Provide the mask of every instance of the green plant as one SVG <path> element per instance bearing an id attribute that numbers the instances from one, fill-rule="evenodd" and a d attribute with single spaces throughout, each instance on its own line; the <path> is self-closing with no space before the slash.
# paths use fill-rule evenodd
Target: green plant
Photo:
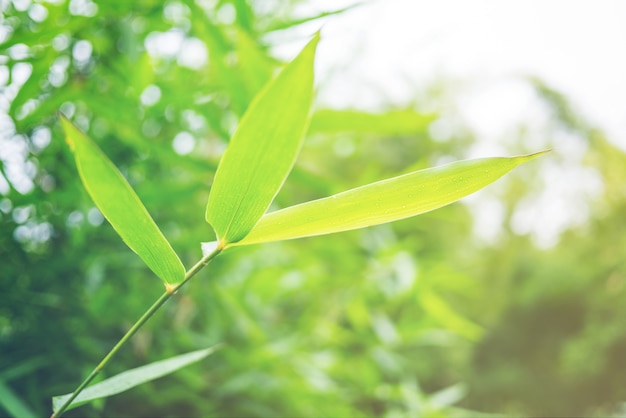
<path id="1" fill-rule="evenodd" d="M 60 120 L 69 146 L 73 153 L 81 180 L 96 205 L 126 243 L 163 282 L 166 291 L 131 328 L 73 393 L 54 398 L 54 418 L 68 410 L 90 400 L 111 395 L 156 378 L 207 356 L 214 350 L 207 349 L 165 360 L 168 369 L 163 370 L 163 363 L 145 366 L 111 378 L 85 389 L 116 353 L 153 314 L 186 283 L 215 257 L 231 247 L 339 232 L 398 220 L 434 210 L 464 197 L 490 184 L 517 166 L 543 153 L 506 158 L 490 158 L 461 161 L 376 182 L 321 199 L 265 214 L 293 166 L 309 123 L 314 81 L 313 62 L 319 37 L 318 33 L 295 59 L 257 95 L 248 108 L 219 164 L 210 193 L 206 210 L 206 220 L 216 232 L 216 242 L 204 246 L 202 259 L 187 271 L 127 181 L 92 140 L 82 133 L 62 114 Z"/>

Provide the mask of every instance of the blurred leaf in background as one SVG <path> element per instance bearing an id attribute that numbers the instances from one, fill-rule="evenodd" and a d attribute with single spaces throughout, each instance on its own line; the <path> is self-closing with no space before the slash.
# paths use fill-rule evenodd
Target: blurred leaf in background
<path id="1" fill-rule="evenodd" d="M 569 106 L 569 101 L 544 83 L 530 79 L 551 121 L 540 135 L 576 145 L 580 158 L 572 161 L 556 149 L 545 162 L 523 168 L 479 195 L 481 200 L 498 203 L 502 228 L 498 239 L 485 243 L 476 229 L 476 219 L 488 212 L 460 203 L 401 222 L 333 235 L 233 249 L 213 264 L 211 274 L 202 275 L 140 331 L 103 376 L 224 341 L 228 346 L 200 364 L 110 399 L 69 412 L 67 416 L 475 416 L 471 410 L 518 415 L 606 415 L 619 412 L 626 396 L 621 374 L 626 337 L 624 228 L 626 157 Z M 304 43 L 335 10 L 306 15 L 298 12 L 304 2 L 202 1 L 12 1 L 0 2 L 0 366 L 0 409 L 11 416 L 50 415 L 50 395 L 72 391 L 67 382 L 78 382 L 162 291 L 147 268 L 128 250 L 82 190 L 54 114 L 60 109 L 88 134 L 119 167 L 187 266 L 200 257 L 199 243 L 216 239 L 203 217 L 211 181 L 221 154 L 251 99 L 283 64 L 274 49 L 290 42 Z M 270 210 L 334 194 L 355 186 L 463 158 L 475 138 L 446 105 L 446 82 L 416 97 L 415 103 L 370 113 L 362 109 L 336 109 L 315 105 L 311 125 L 297 164 Z M 585 200 L 565 202 L 585 210 L 584 222 L 564 228 L 553 246 L 539 246 L 529 231 L 519 227 L 524 208 L 538 206 L 552 182 L 551 172 L 573 168 L 598 181 Z M 512 154 L 527 153 L 530 133 L 519 128 L 510 144 Z M 437 134 L 447 122 L 448 136 Z"/>

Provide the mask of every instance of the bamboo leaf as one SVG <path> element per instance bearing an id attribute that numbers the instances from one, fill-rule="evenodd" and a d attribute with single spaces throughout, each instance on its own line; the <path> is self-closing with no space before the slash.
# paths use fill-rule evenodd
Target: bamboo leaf
<path id="1" fill-rule="evenodd" d="M 190 364 L 200 361 L 217 350 L 221 346 L 216 346 L 205 349 L 191 352 L 173 357 L 166 360 L 159 361 L 133 369 L 126 371 L 88 387 L 75 398 L 67 409 L 73 409 L 87 402 L 121 393 L 141 384 L 151 381 L 176 371 Z M 56 412 L 73 393 L 57 396 L 52 398 L 53 410 Z"/>
<path id="2" fill-rule="evenodd" d="M 455 404 L 461 400 L 466 396 L 468 391 L 466 385 L 462 383 L 458 383 L 440 390 L 434 393 L 429 394 L 428 398 L 428 402 L 429 406 L 437 408 L 445 408 Z M 475 415 L 476 417 L 479 415 Z"/>
<path id="3" fill-rule="evenodd" d="M 8 416 L 18 418 L 28 418 L 37 416 L 23 401 L 1 378 L 0 381 L 0 405 L 8 414 Z"/>
<path id="4" fill-rule="evenodd" d="M 232 139 L 219 164 L 207 204 L 206 219 L 215 230 L 219 240 L 224 244 L 236 242 L 245 237 L 265 212 L 284 182 L 292 167 L 301 145 L 303 136 L 308 124 L 313 92 L 313 64 L 316 46 L 319 40 L 318 33 L 295 59 L 255 97 L 241 121 Z"/>
<path id="5" fill-rule="evenodd" d="M 411 135 L 417 133 L 426 131 L 428 124 L 435 120 L 435 115 L 421 114 L 411 109 L 393 110 L 383 113 L 372 113 L 355 110 L 343 110 L 323 109 L 315 112 L 312 117 L 309 133 L 327 133 L 350 132 L 371 134 L 371 133 L 387 135 Z"/>
<path id="6" fill-rule="evenodd" d="M 79 174 L 84 186 L 98 208 L 129 247 L 140 256 L 152 271 L 168 285 L 180 283 L 184 279 L 185 269 L 169 243 L 163 235 L 134 191 L 119 171 L 94 142 L 81 132 L 64 116 L 60 114 L 60 121 L 66 136 L 66 140 L 74 155 Z"/>
<path id="7" fill-rule="evenodd" d="M 365 2 L 359 2 L 340 9 L 320 13 L 316 15 L 306 17 L 298 19 L 294 19 L 286 21 L 279 21 L 275 23 L 271 24 L 271 26 L 265 31 L 269 32 L 287 29 L 310 22 L 316 20 L 335 15 L 344 13 L 352 9 L 365 4 Z"/>
<path id="8" fill-rule="evenodd" d="M 456 313 L 448 303 L 434 292 L 429 290 L 425 290 L 419 293 L 420 306 L 428 313 L 429 317 L 438 321 L 444 328 L 454 332 L 463 337 L 471 341 L 478 341 L 485 331 L 478 325 L 463 316 Z"/>
<path id="9" fill-rule="evenodd" d="M 263 216 L 248 236 L 234 245 L 243 245 L 333 233 L 389 222 L 410 217 L 442 207 L 475 192 L 493 182 L 517 166 L 542 154 L 535 154 L 506 158 L 489 158 L 461 161 L 438 167 L 431 168 L 384 180 L 346 191 L 332 196 L 286 208 Z"/>

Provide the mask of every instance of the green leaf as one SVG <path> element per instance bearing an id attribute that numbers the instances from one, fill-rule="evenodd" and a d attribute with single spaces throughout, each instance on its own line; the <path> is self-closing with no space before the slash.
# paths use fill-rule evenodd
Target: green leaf
<path id="1" fill-rule="evenodd" d="M 188 365 L 199 361 L 216 351 L 220 345 L 184 354 L 129 370 L 95 384 L 87 388 L 83 391 L 75 398 L 67 409 L 72 409 L 90 401 L 110 396 L 121 393 L 141 384 L 154 380 L 171 373 Z M 53 410 L 56 412 L 73 393 L 57 396 L 52 398 Z"/>
<path id="2" fill-rule="evenodd" d="M 431 115 L 421 114 L 410 109 L 394 110 L 383 113 L 372 113 L 355 110 L 341 110 L 323 109 L 315 112 L 312 117 L 309 133 L 333 133 L 344 132 L 367 133 L 390 135 L 409 135 L 426 131 L 428 124 L 435 120 L 435 115 Z"/>
<path id="3" fill-rule="evenodd" d="M 309 22 L 331 16 L 344 13 L 352 9 L 360 6 L 365 4 L 365 2 L 359 2 L 340 9 L 320 13 L 316 15 L 306 17 L 298 19 L 292 19 L 285 21 L 279 21 L 275 23 L 271 23 L 266 31 L 269 32 L 283 30 L 291 28 L 295 26 L 302 25 Z"/>
<path id="4" fill-rule="evenodd" d="M 9 416 L 19 418 L 28 418 L 37 416 L 10 387 L 9 388 L 1 378 L 0 380 L 0 406 L 7 412 Z"/>
<path id="5" fill-rule="evenodd" d="M 292 167 L 301 145 L 303 136 L 308 124 L 313 92 L 313 65 L 316 46 L 319 40 L 318 33 L 295 59 L 255 97 L 241 121 L 232 139 L 219 164 L 207 204 L 206 219 L 215 230 L 219 240 L 223 245 L 236 242 L 245 237 L 265 212 L 280 189 Z"/>
<path id="6" fill-rule="evenodd" d="M 461 400 L 466 396 L 468 391 L 466 385 L 462 383 L 458 383 L 440 390 L 434 393 L 428 395 L 428 403 L 430 407 L 440 408 L 444 408 L 453 405 Z"/>
<path id="7" fill-rule="evenodd" d="M 184 279 L 185 269 L 169 243 L 163 235 L 134 191 L 119 171 L 94 142 L 81 132 L 64 116 L 60 114 L 60 121 L 66 136 L 66 140 L 74 155 L 79 174 L 84 186 L 98 208 L 129 247 L 140 256 L 152 271 L 168 285 L 178 284 Z"/>
<path id="8" fill-rule="evenodd" d="M 454 311 L 447 302 L 432 291 L 428 290 L 422 290 L 419 295 L 420 304 L 429 317 L 434 319 L 440 323 L 444 328 L 454 332 L 459 335 L 471 341 L 478 341 L 485 331 L 478 325 Z"/>
<path id="9" fill-rule="evenodd" d="M 393 221 L 410 217 L 442 207 L 475 192 L 493 182 L 517 166 L 542 154 L 535 154 L 506 158 L 489 158 L 461 161 L 434 168 L 427 169 L 388 179 L 346 191 L 332 196 L 283 209 L 263 216 L 248 236 L 235 245 L 243 245 L 312 236 L 345 231 Z"/>

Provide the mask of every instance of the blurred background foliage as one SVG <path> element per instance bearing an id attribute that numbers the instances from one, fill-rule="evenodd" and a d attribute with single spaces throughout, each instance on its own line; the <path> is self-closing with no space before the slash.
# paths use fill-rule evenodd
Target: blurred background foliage
<path id="1" fill-rule="evenodd" d="M 142 329 L 104 372 L 108 376 L 139 365 L 221 342 L 227 346 L 206 360 L 153 383 L 70 412 L 67 416 L 477 416 L 472 410 L 503 414 L 557 416 L 621 414 L 625 412 L 626 324 L 626 188 L 626 156 L 580 116 L 564 96 L 538 80 L 526 79 L 544 105 L 543 112 L 550 122 L 541 135 L 578 147 L 580 159 L 572 160 L 557 150 L 540 162 L 528 164 L 479 195 L 498 202 L 503 224 L 496 239 L 484 240 L 476 232 L 476 210 L 459 203 L 413 219 L 343 234 L 235 249 L 215 261 Z M 188 267 L 200 257 L 200 242 L 214 238 L 203 216 L 214 169 L 238 121 L 253 96 L 282 64 L 273 48 L 309 39 L 301 25 L 321 24 L 340 9 L 302 14 L 304 1 L 187 0 L 165 1 L 3 0 L 0 9 L 0 415 L 17 417 L 49 415 L 50 396 L 70 392 L 162 291 L 161 285 L 114 233 L 83 191 L 54 114 L 61 109 L 94 139 L 125 174 Z M 359 109 L 328 109 L 318 104 L 301 157 L 274 207 L 287 206 L 411 170 L 461 158 L 475 139 L 447 106 L 445 81 L 425 90 L 410 107 L 392 107 L 374 114 Z M 554 170 L 566 167 L 592 171 L 600 180 L 595 194 L 566 204 L 587 207 L 585 221 L 565 228 L 553 245 L 539 246 L 531 235 L 512 228 L 522 206 L 539 205 Z M 511 154 L 531 151 L 525 127 L 516 127 L 508 142 Z M 454 122 L 446 139 L 439 135 L 443 115 Z"/>

